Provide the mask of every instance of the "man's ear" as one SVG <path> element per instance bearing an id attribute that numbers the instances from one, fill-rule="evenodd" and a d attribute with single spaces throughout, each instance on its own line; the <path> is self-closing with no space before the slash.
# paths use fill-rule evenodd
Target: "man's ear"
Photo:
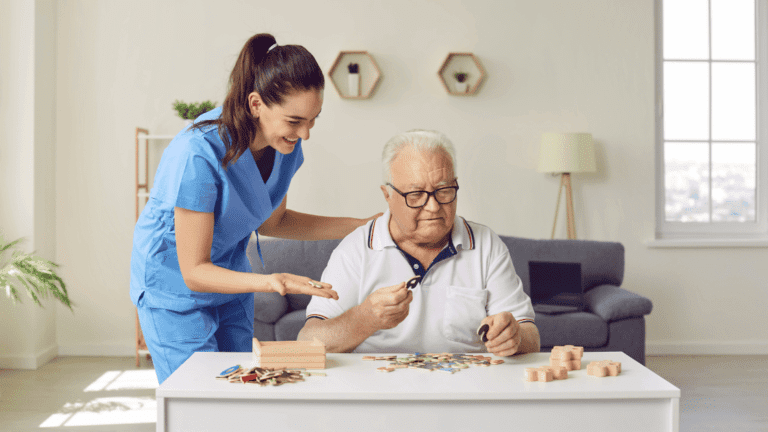
<path id="1" fill-rule="evenodd" d="M 264 104 L 259 94 L 255 92 L 253 92 L 248 95 L 248 107 L 249 111 L 254 118 L 259 118 L 260 111 Z"/>
<path id="2" fill-rule="evenodd" d="M 388 201 L 390 195 L 386 185 L 381 185 L 380 187 L 382 192 L 383 192 L 384 199 Z"/>

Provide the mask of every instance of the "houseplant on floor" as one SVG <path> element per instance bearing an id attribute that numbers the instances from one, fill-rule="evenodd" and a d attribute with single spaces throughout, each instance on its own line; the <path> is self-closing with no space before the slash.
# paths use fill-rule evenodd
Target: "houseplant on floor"
<path id="1" fill-rule="evenodd" d="M 18 245 L 24 240 L 23 237 L 7 244 L 0 235 L 0 289 L 5 290 L 6 296 L 16 302 L 22 301 L 18 292 L 25 292 L 39 306 L 43 307 L 40 298 L 52 296 L 72 311 L 72 305 L 64 281 L 58 276 L 55 270 L 59 265 L 31 253 L 25 253 L 18 249 Z"/>

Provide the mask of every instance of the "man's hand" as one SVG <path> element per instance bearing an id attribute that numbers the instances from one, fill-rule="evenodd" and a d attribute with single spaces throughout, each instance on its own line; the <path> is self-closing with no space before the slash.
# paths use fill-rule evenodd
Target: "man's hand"
<path id="1" fill-rule="evenodd" d="M 387 329 L 394 328 L 408 316 L 409 310 L 409 305 L 413 299 L 411 291 L 406 288 L 406 283 L 403 282 L 396 285 L 379 289 L 370 294 L 366 299 L 361 306 L 365 309 L 367 315 L 370 319 L 372 325 L 379 329 Z"/>
<path id="2" fill-rule="evenodd" d="M 513 315 L 509 312 L 502 312 L 495 315 L 489 316 L 482 320 L 481 325 L 488 324 L 489 329 L 486 335 L 488 340 L 485 344 L 488 352 L 500 356 L 510 356 L 518 352 L 520 348 L 522 336 L 519 325 Z"/>

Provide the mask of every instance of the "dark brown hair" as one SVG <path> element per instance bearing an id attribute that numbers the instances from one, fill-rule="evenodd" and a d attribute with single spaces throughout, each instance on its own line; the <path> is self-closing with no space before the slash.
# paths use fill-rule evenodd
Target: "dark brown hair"
<path id="1" fill-rule="evenodd" d="M 263 33 L 252 36 L 245 44 L 230 75 L 228 93 L 223 103 L 221 117 L 196 123 L 194 127 L 199 129 L 208 125 L 218 125 L 220 136 L 225 145 L 226 153 L 222 160 L 222 166 L 226 169 L 229 163 L 233 163 L 248 149 L 257 132 L 257 120 L 251 115 L 247 97 L 252 92 L 257 92 L 266 106 L 282 103 L 286 95 L 296 90 L 320 90 L 324 88 L 324 79 L 322 71 L 312 54 L 302 46 L 294 45 L 276 46 L 269 50 L 277 42 L 272 35 Z"/>

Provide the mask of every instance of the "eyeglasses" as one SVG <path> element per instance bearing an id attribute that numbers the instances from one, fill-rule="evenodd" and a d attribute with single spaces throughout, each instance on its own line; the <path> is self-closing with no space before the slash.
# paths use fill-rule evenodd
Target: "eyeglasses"
<path id="1" fill-rule="evenodd" d="M 394 187 L 391 183 L 387 183 L 387 186 L 389 186 L 399 194 L 404 197 L 407 206 L 411 208 L 420 208 L 426 205 L 429 200 L 430 196 L 434 196 L 435 200 L 440 204 L 447 204 L 453 202 L 456 198 L 459 187 L 456 179 L 453 180 L 457 182 L 455 186 L 444 187 L 436 189 L 432 192 L 424 191 L 415 191 L 404 193 Z"/>

